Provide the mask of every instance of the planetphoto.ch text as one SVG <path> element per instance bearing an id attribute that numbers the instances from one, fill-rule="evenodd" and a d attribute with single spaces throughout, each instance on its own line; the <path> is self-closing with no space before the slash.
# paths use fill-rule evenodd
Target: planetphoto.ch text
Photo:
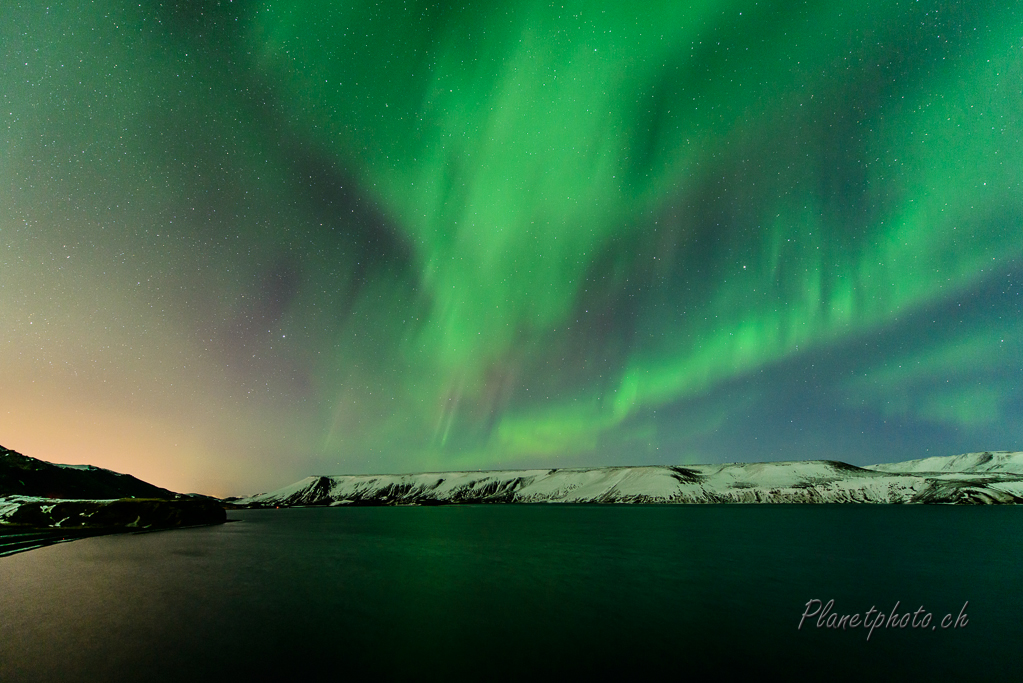
<path id="1" fill-rule="evenodd" d="M 818 599 L 811 599 L 806 604 L 798 625 L 797 630 L 801 630 L 806 625 L 814 623 L 811 618 L 816 617 L 815 626 L 819 628 L 840 629 L 844 630 L 862 628 L 867 631 L 867 641 L 877 628 L 909 628 L 935 631 L 939 628 L 944 629 L 953 629 L 964 628 L 968 623 L 967 607 L 969 603 L 966 601 L 956 617 L 949 612 L 938 622 L 934 622 L 933 614 L 925 609 L 922 605 L 914 612 L 899 613 L 899 600 L 889 613 L 881 612 L 873 605 L 865 613 L 841 614 L 833 611 L 835 601 L 832 599 L 825 603 Z"/>

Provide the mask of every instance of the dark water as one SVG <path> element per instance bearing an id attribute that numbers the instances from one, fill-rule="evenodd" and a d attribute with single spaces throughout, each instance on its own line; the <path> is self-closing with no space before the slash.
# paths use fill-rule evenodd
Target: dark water
<path id="1" fill-rule="evenodd" d="M 610 673 L 666 674 L 671 680 L 738 670 L 787 673 L 790 679 L 935 680 L 1019 679 L 1023 637 L 1023 509 L 1009 507 L 886 506 L 495 506 L 233 511 L 234 524 L 209 528 L 81 540 L 0 559 L 0 681 L 196 681 L 219 677 L 294 680 L 344 680 L 357 677 L 475 680 L 569 678 Z M 874 605 L 885 612 L 932 612 L 932 628 L 876 628 L 868 641 L 866 629 L 817 629 L 815 617 L 796 630 L 806 601 L 834 599 L 837 614 L 864 613 Z M 941 629 L 941 618 L 956 619 L 966 601 L 966 627 Z"/>

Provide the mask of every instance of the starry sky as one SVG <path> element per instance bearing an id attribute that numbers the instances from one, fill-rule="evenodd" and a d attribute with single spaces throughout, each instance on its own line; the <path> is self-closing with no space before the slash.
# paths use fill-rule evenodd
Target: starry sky
<path id="1" fill-rule="evenodd" d="M 337 2 L 333 0 L 72 0 L 50 3 L 11 0 L 0 12 L 0 444 L 45 460 L 109 467 L 179 491 L 237 495 L 272 489 L 311 474 L 827 459 L 863 464 L 982 450 L 1023 450 L 1023 10 L 1007 2 L 723 0 L 543 2 L 530 0 Z"/>

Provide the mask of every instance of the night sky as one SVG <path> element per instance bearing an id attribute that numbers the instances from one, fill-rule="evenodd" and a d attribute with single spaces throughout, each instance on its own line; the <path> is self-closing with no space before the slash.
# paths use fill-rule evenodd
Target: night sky
<path id="1" fill-rule="evenodd" d="M 181 0 L 3 1 L 0 16 L 0 444 L 45 460 L 106 466 L 176 490 L 237 495 L 275 488 L 308 475 L 457 469 L 701 463 L 827 458 L 862 464 L 1023 446 L 1023 10 L 1014 2 L 857 1 L 544 2 L 497 0 L 471 3 Z"/>

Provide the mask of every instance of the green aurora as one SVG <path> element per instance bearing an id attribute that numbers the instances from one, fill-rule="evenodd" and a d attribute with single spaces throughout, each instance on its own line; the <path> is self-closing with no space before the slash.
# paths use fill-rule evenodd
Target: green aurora
<path id="1" fill-rule="evenodd" d="M 148 467 L 169 487 L 174 467 L 191 487 L 268 488 L 310 473 L 836 458 L 859 464 L 1023 445 L 1023 14 L 1009 2 L 748 2 L 550 3 L 494 0 L 463 7 L 418 2 L 340 3 L 321 0 L 126 2 L 99 0 L 54 7 L 7 3 L 0 11 L 0 43 L 7 58 L 1 75 L 0 200 L 0 381 L 10 394 L 69 396 L 67 412 L 102 404 L 105 413 L 159 422 L 188 442 Z M 7 403 L 0 406 L 0 443 L 52 444 L 36 435 Z M 78 461 L 49 444 L 29 454 Z"/>

